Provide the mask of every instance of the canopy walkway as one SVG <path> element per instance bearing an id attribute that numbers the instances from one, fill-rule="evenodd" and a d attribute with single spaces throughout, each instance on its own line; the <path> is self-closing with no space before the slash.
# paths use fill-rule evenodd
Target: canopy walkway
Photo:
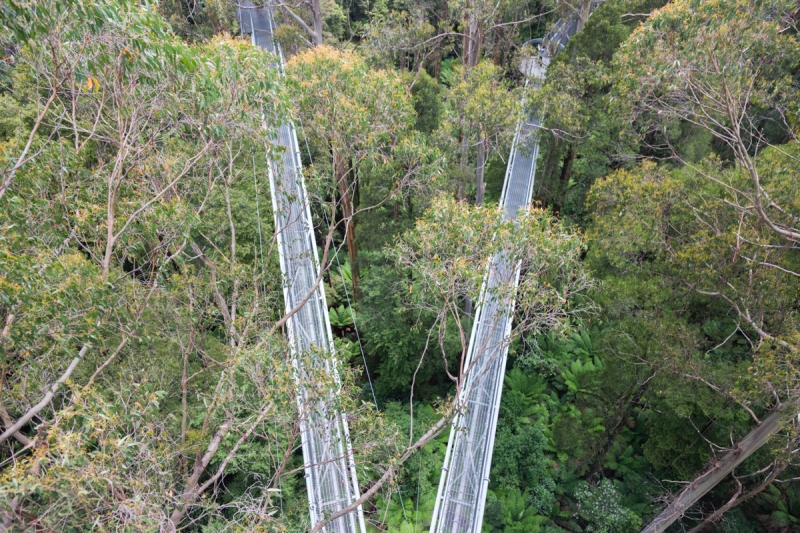
<path id="1" fill-rule="evenodd" d="M 494 440 L 513 317 L 514 300 L 498 288 L 518 284 L 520 265 L 511 263 L 502 252 L 490 258 L 481 292 L 464 367 L 467 377 L 463 389 L 463 399 L 459 398 L 459 413 L 453 422 L 435 506 L 431 532 L 480 532 L 481 528 Z M 518 211 L 530 203 L 539 148 L 535 132 L 539 125 L 537 118 L 533 115 L 519 127 L 514 142 L 500 203 L 505 210 L 504 219 L 515 219 Z"/>
<path id="2" fill-rule="evenodd" d="M 513 318 L 514 296 L 519 283 L 520 265 L 511 263 L 502 252 L 490 258 L 482 286 L 465 362 L 463 366 L 466 377 L 458 402 L 458 413 L 452 424 L 430 529 L 431 533 L 481 533 L 490 469 Z M 512 146 L 500 203 L 506 220 L 516 218 L 519 211 L 528 207 L 533 190 L 539 146 L 537 132 L 541 122 L 534 109 L 518 126 Z M 539 57 L 523 62 L 521 68 L 528 78 L 527 82 L 537 86 L 542 83 L 550 60 L 579 28 L 577 17 L 567 20 L 559 20 L 545 37 L 528 43 L 538 45 Z M 513 295 L 497 288 L 514 286 Z M 592 2 L 592 9 L 600 4 Z"/>
<path id="3" fill-rule="evenodd" d="M 296 401 L 300 412 L 300 425 L 306 484 L 312 525 L 353 503 L 360 496 L 346 417 L 331 406 L 337 398 L 331 397 L 323 401 L 313 399 L 306 385 L 313 382 L 312 375 L 321 370 L 334 377 L 338 388 L 339 380 L 326 299 L 322 283 L 315 286 L 320 266 L 296 133 L 292 122 L 280 126 L 273 143 L 285 149 L 280 160 L 269 162 L 269 177 L 281 269 L 284 279 L 284 295 L 286 312 L 303 305 L 287 322 L 287 331 L 295 368 L 299 393 Z M 271 51 L 280 60 L 272 68 L 283 69 L 282 51 L 273 38 L 274 21 L 271 8 L 258 8 L 248 1 L 244 0 L 236 11 L 243 34 L 250 34 L 253 45 Z M 363 512 L 360 506 L 356 510 L 330 522 L 323 530 L 330 533 L 365 533 Z"/>

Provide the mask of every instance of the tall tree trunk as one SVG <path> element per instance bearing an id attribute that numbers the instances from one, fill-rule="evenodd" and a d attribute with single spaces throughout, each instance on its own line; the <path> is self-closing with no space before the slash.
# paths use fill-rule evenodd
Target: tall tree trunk
<path id="1" fill-rule="evenodd" d="M 441 72 L 442 52 L 441 48 L 437 43 L 437 48 L 431 59 L 431 64 L 430 72 L 431 76 L 437 80 L 437 82 L 441 83 Z"/>
<path id="2" fill-rule="evenodd" d="M 569 178 L 570 180 L 574 159 L 575 161 L 576 156 L 576 152 L 574 146 L 571 144 L 564 159 L 561 172 L 560 179 L 562 186 L 568 184 Z"/>
<path id="3" fill-rule="evenodd" d="M 591 13 L 591 6 L 592 0 L 583 0 L 583 2 L 578 9 L 578 19 L 576 29 L 576 33 L 582 31 L 585 25 L 588 20 Z"/>
<path id="4" fill-rule="evenodd" d="M 466 198 L 466 186 L 465 181 L 467 173 L 468 153 L 468 140 L 465 128 L 462 128 L 459 141 L 460 143 L 460 160 L 459 167 L 461 172 L 458 181 L 456 196 L 459 201 L 464 201 Z"/>
<path id="5" fill-rule="evenodd" d="M 475 202 L 477 206 L 483 204 L 485 189 L 485 183 L 484 178 L 485 170 L 486 140 L 483 133 L 481 131 L 478 135 L 477 150 L 476 179 L 476 198 Z"/>
<path id="6" fill-rule="evenodd" d="M 476 197 L 475 201 L 476 205 L 480 205 L 483 200 L 484 183 L 483 182 L 483 158 L 484 156 L 482 138 L 482 134 L 479 134 L 476 173 Z M 465 134 L 462 140 L 462 163 L 461 168 L 466 176 L 466 168 L 468 160 L 468 141 Z M 473 302 L 470 296 L 466 295 L 464 301 L 464 314 L 470 318 L 473 313 Z"/>
<path id="7" fill-rule="evenodd" d="M 506 47 L 499 44 L 505 38 L 505 32 L 503 28 L 499 27 L 491 31 L 490 35 L 491 37 L 489 47 L 493 50 L 492 59 L 495 64 L 499 66 L 503 65 L 504 56 L 503 52 Z"/>
<path id="8" fill-rule="evenodd" d="M 437 36 L 448 33 L 450 28 L 449 8 L 447 0 L 440 0 L 438 7 L 437 20 L 436 26 L 437 30 Z M 440 38 L 436 44 L 436 50 L 431 59 L 431 65 L 430 74 L 439 82 L 441 82 L 442 43 Z"/>
<path id="9" fill-rule="evenodd" d="M 550 185 L 552 181 L 552 175 L 554 172 L 556 158 L 555 154 L 559 148 L 558 140 L 551 136 L 544 136 L 546 144 L 542 149 L 546 154 L 543 166 L 539 174 L 541 178 L 538 180 L 539 184 L 534 193 L 536 198 L 546 205 L 549 199 Z"/>
<path id="10" fill-rule="evenodd" d="M 352 202 L 354 211 L 358 211 L 360 207 L 361 199 L 361 186 L 360 188 L 361 180 L 351 157 L 349 160 L 349 166 L 350 172 L 353 177 L 353 191 Z"/>
<path id="11" fill-rule="evenodd" d="M 472 298 L 468 295 L 465 296 L 464 307 L 464 313 L 467 317 L 471 317 L 473 312 L 473 302 Z"/>
<path id="12" fill-rule="evenodd" d="M 357 262 L 357 251 L 355 238 L 354 219 L 354 211 L 348 178 L 349 170 L 349 164 L 348 159 L 334 150 L 333 157 L 334 176 L 338 186 L 341 201 L 342 215 L 345 220 L 345 238 L 347 245 L 351 268 L 352 278 L 353 293 L 354 301 L 357 297 L 359 281 L 359 274 Z"/>
<path id="13" fill-rule="evenodd" d="M 320 0 L 311 0 L 311 6 L 313 17 L 313 26 L 314 34 L 312 37 L 314 45 L 321 45 L 323 41 L 322 38 L 322 30 L 323 24 L 322 19 L 321 4 Z"/>
<path id="14" fill-rule="evenodd" d="M 459 182 L 458 200 L 463 202 L 466 198 L 466 184 L 465 182 L 467 174 L 468 154 L 468 138 L 466 132 L 462 130 L 461 147 L 461 159 L 460 163 L 461 175 Z M 473 305 L 472 298 L 466 294 L 464 304 L 464 313 L 467 317 L 472 315 Z M 476 194 L 476 203 L 479 203 L 477 199 L 480 194 L 480 188 Z M 482 195 L 480 197 L 482 201 Z"/>
<path id="15" fill-rule="evenodd" d="M 467 26 L 468 30 L 464 37 L 464 48 L 465 64 L 470 67 L 474 67 L 478 62 L 480 58 L 483 42 L 483 29 L 480 25 L 478 18 L 474 13 L 469 13 L 468 17 Z"/>
<path id="16" fill-rule="evenodd" d="M 723 516 L 726 512 L 744 502 L 761 493 L 787 468 L 789 462 L 778 462 L 774 463 L 772 472 L 765 478 L 763 482 L 753 489 L 743 495 L 741 484 L 736 478 L 738 488 L 733 497 L 724 505 L 705 518 L 703 522 L 687 533 L 699 533 L 714 526 Z"/>
<path id="17" fill-rule="evenodd" d="M 569 183 L 576 154 L 575 150 L 573 145 L 570 145 L 562 163 L 562 166 L 559 180 L 554 187 L 554 192 L 557 196 L 553 198 L 552 202 L 556 213 L 560 213 L 566 201 L 567 192 L 569 188 Z"/>
<path id="18" fill-rule="evenodd" d="M 666 530 L 672 523 L 681 518 L 688 509 L 726 477 L 740 464 L 767 442 L 770 437 L 781 429 L 780 418 L 783 414 L 780 410 L 776 410 L 741 440 L 722 458 L 714 461 L 708 469 L 697 477 L 681 491 L 679 495 L 654 519 L 643 529 L 641 533 L 660 533 Z"/>

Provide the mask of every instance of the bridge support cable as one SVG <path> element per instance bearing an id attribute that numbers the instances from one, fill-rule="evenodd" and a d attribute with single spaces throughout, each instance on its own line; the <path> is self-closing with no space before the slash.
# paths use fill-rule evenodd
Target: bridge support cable
<path id="1" fill-rule="evenodd" d="M 291 349 L 298 390 L 297 403 L 300 419 L 301 441 L 311 524 L 315 524 L 356 501 L 360 496 L 346 416 L 335 407 L 340 385 L 326 298 L 322 284 L 314 287 L 320 267 L 308 197 L 302 173 L 302 166 L 296 132 L 292 122 L 280 126 L 273 143 L 284 148 L 282 158 L 268 162 L 268 168 L 281 271 L 284 277 L 284 297 L 286 312 L 300 305 L 311 294 L 306 302 L 287 322 L 287 333 Z M 272 68 L 283 68 L 282 52 L 273 38 L 274 22 L 271 7 L 259 8 L 245 0 L 240 2 L 237 12 L 243 34 L 250 34 L 253 45 L 274 53 L 281 61 Z M 366 533 L 363 511 L 360 505 L 356 510 L 330 522 L 323 530 L 327 533 Z M 321 372 L 333 377 L 336 390 L 320 400 L 314 376 Z"/>
<path id="2" fill-rule="evenodd" d="M 468 348 L 463 367 L 466 379 L 457 399 L 457 414 L 453 421 L 441 475 L 430 529 L 431 533 L 481 533 L 493 450 L 511 331 L 516 292 L 519 283 L 520 265 L 512 262 L 501 252 L 490 258 L 483 281 Z M 534 109 L 518 127 L 512 145 L 500 203 L 506 220 L 515 219 L 519 210 L 529 207 L 533 190 L 539 148 L 538 133 L 541 121 Z M 563 47 L 579 26 L 576 18 L 558 21 L 543 39 L 530 44 L 538 44 L 539 57 L 523 62 L 521 68 L 528 78 L 526 85 L 540 86 L 551 58 Z M 590 8 L 596 8 L 602 1 L 593 1 Z M 505 287 L 513 287 L 509 294 Z"/>

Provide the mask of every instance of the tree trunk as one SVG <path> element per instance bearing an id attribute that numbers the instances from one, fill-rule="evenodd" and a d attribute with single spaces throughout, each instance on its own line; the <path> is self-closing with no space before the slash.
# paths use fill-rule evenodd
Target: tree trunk
<path id="1" fill-rule="evenodd" d="M 582 31 L 585 25 L 588 20 L 591 13 L 591 6 L 592 0 L 584 0 L 580 6 L 578 10 L 578 19 L 576 29 L 576 33 Z"/>
<path id="2" fill-rule="evenodd" d="M 345 221 L 345 238 L 347 245 L 350 262 L 352 277 L 353 296 L 354 300 L 357 298 L 359 281 L 359 275 L 357 263 L 357 247 L 355 238 L 354 219 L 354 212 L 349 183 L 347 176 L 349 172 L 348 160 L 340 154 L 334 151 L 333 156 L 333 162 L 335 178 L 338 185 L 341 202 L 342 211 L 342 215 Z"/>
<path id="3" fill-rule="evenodd" d="M 482 133 L 479 133 L 477 147 L 476 181 L 476 195 L 475 204 L 480 205 L 483 203 L 485 187 L 484 177 L 485 161 L 485 140 Z M 469 317 L 471 317 L 473 313 L 473 302 L 470 296 L 466 295 L 464 303 L 464 314 Z"/>
<path id="4" fill-rule="evenodd" d="M 543 167 L 540 174 L 541 179 L 537 180 L 540 184 L 534 194 L 539 193 L 536 197 L 546 206 L 550 189 L 549 183 L 552 183 L 551 175 L 553 174 L 556 160 L 555 153 L 560 149 L 559 144 L 557 139 L 551 136 L 546 136 L 546 146 L 542 148 L 546 154 Z"/>
<path id="5" fill-rule="evenodd" d="M 477 153 L 476 176 L 476 199 L 475 201 L 476 205 L 481 205 L 484 199 L 485 187 L 484 175 L 485 171 L 485 145 L 486 141 L 483 133 L 478 133 Z"/>
<path id="6" fill-rule="evenodd" d="M 561 172 L 559 177 L 559 181 L 554 184 L 553 191 L 554 195 L 551 201 L 554 209 L 554 213 L 559 214 L 564 205 L 567 193 L 569 180 L 571 176 L 572 168 L 576 153 L 573 145 L 570 145 L 562 163 Z"/>
<path id="7" fill-rule="evenodd" d="M 313 16 L 313 25 L 314 35 L 312 36 L 313 42 L 315 46 L 322 44 L 322 27 L 323 25 L 322 20 L 321 5 L 320 0 L 311 0 L 311 5 Z"/>
<path id="8" fill-rule="evenodd" d="M 110 180 L 109 186 L 107 205 L 106 235 L 106 241 L 105 250 L 101 267 L 102 269 L 102 281 L 107 283 L 115 242 L 114 233 L 115 213 L 116 187 Z"/>
<path id="9" fill-rule="evenodd" d="M 467 22 L 468 31 L 464 38 L 464 46 L 465 64 L 470 67 L 476 66 L 479 60 L 483 43 L 483 28 L 480 26 L 478 18 L 475 14 L 469 13 Z"/>
<path id="10" fill-rule="evenodd" d="M 703 522 L 687 533 L 699 533 L 711 527 L 721 519 L 726 512 L 744 502 L 764 491 L 789 464 L 785 462 L 783 463 L 774 463 L 773 471 L 765 478 L 763 482 L 753 489 L 742 495 L 741 488 L 741 484 L 737 478 L 738 489 L 730 501 L 720 508 L 716 510 L 713 514 L 705 518 Z"/>
<path id="11" fill-rule="evenodd" d="M 499 42 L 505 38 L 505 30 L 501 27 L 493 29 L 490 35 L 490 39 L 489 48 L 493 50 L 492 59 L 495 64 L 499 66 L 503 65 L 504 56 L 503 51 L 508 48 L 504 46 L 500 46 Z"/>
<path id="12" fill-rule="evenodd" d="M 430 65 L 431 65 L 430 72 L 431 76 L 437 80 L 437 82 L 441 83 L 441 71 L 442 53 L 441 48 L 437 43 L 437 49 L 432 58 Z"/>
<path id="13" fill-rule="evenodd" d="M 449 17 L 449 8 L 447 0 L 440 0 L 439 9 L 437 15 L 437 21 L 436 25 L 437 31 L 437 36 L 448 33 L 450 20 Z M 437 40 L 436 46 L 436 50 L 431 59 L 431 66 L 430 73 L 432 77 L 436 78 L 437 82 L 441 82 L 442 45 L 441 40 Z"/>
<path id="14" fill-rule="evenodd" d="M 767 442 L 770 437 L 781 429 L 780 418 L 783 413 L 779 411 L 775 411 L 766 419 L 743 438 L 736 446 L 720 459 L 714 460 L 710 467 L 683 489 L 670 505 L 666 508 L 642 530 L 642 533 L 660 533 L 666 530 L 672 523 L 681 518 L 688 509 L 726 477 L 740 464 Z"/>
<path id="15" fill-rule="evenodd" d="M 354 212 L 356 212 L 359 210 L 361 202 L 361 193 L 360 186 L 361 182 L 360 177 L 356 170 L 356 167 L 353 162 L 353 158 L 349 158 L 349 166 L 350 172 L 353 177 L 353 190 L 352 201 Z"/>
<path id="16" fill-rule="evenodd" d="M 464 201 L 466 198 L 466 186 L 465 182 L 467 173 L 468 151 L 468 141 L 466 133 L 464 129 L 462 129 L 459 141 L 460 143 L 460 160 L 459 167 L 461 172 L 458 181 L 457 197 L 458 201 Z"/>
<path id="17" fill-rule="evenodd" d="M 573 163 L 576 157 L 576 152 L 573 145 L 571 145 L 567 153 L 563 162 L 561 175 L 560 176 L 560 180 L 562 184 L 567 185 L 570 178 L 572 170 Z"/>
<path id="18" fill-rule="evenodd" d="M 465 316 L 470 317 L 472 316 L 473 310 L 473 303 L 472 299 L 468 294 L 465 298 L 464 305 L 464 312 Z"/>

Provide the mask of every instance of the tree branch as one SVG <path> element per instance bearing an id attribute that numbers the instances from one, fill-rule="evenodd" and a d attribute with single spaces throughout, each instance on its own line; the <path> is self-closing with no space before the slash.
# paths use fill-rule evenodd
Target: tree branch
<path id="1" fill-rule="evenodd" d="M 282 2 L 279 6 L 290 18 L 300 25 L 303 30 L 307 33 L 313 42 L 317 42 L 319 37 L 317 34 L 306 22 L 283 3 Z"/>
<path id="2" fill-rule="evenodd" d="M 22 167 L 27 161 L 26 157 L 31 147 L 36 134 L 46 114 L 57 95 L 57 91 L 63 82 L 58 82 L 53 86 L 51 94 L 43 109 L 38 116 L 29 135 L 27 142 L 14 165 L 3 178 L 0 184 L 0 200 L 3 196 L 10 185 L 18 169 Z"/>
<path id="3" fill-rule="evenodd" d="M 778 464 L 773 463 L 774 469 L 762 483 L 757 487 L 741 496 L 742 485 L 737 478 L 738 489 L 735 494 L 724 506 L 717 510 L 700 524 L 687 533 L 698 533 L 710 527 L 715 523 L 719 521 L 726 512 L 747 500 L 757 495 L 767 488 L 788 465 L 788 463 Z"/>
<path id="4" fill-rule="evenodd" d="M 0 404 L 0 420 L 2 420 L 3 425 L 7 428 L 14 426 L 14 421 L 7 412 L 1 401 Z M 26 446 L 30 445 L 32 441 L 25 436 L 19 432 L 15 432 L 13 435 L 14 438 L 23 445 Z"/>
<path id="5" fill-rule="evenodd" d="M 781 429 L 780 418 L 783 414 L 781 410 L 776 410 L 760 424 L 751 431 L 732 449 L 720 459 L 713 462 L 710 466 L 683 489 L 668 506 L 643 529 L 641 533 L 660 533 L 664 531 L 674 522 L 683 516 L 685 512 L 703 496 L 712 489 L 746 459 L 767 442 L 770 437 Z"/>
<path id="6" fill-rule="evenodd" d="M 186 490 L 178 499 L 183 502 L 174 510 L 165 526 L 166 531 L 171 533 L 175 532 L 189 507 L 202 493 L 222 476 L 227 465 L 235 455 L 242 444 L 247 440 L 273 407 L 275 403 L 271 402 L 261 411 L 256 419 L 240 437 L 222 461 L 216 473 L 203 484 L 198 486 L 198 482 L 200 477 L 217 451 L 221 442 L 231 429 L 233 421 L 229 419 L 219 428 L 210 442 L 205 453 L 195 466 L 192 474 L 186 482 Z"/>
<path id="7" fill-rule="evenodd" d="M 287 312 L 279 321 L 275 323 L 270 331 L 269 336 L 273 335 L 277 331 L 295 314 L 305 305 L 316 291 L 323 277 L 326 270 L 327 259 L 331 244 L 333 235 L 336 225 L 331 223 L 324 247 L 322 258 L 320 262 L 318 275 L 314 283 L 303 300 L 297 304 L 294 308 Z"/>
<path id="8" fill-rule="evenodd" d="M 0 436 L 0 444 L 17 432 L 29 421 L 48 405 L 57 391 L 60 385 L 64 383 L 71 375 L 79 363 L 88 351 L 88 345 L 84 345 L 63 374 L 53 385 L 41 401 L 33 407 L 20 418 Z"/>

